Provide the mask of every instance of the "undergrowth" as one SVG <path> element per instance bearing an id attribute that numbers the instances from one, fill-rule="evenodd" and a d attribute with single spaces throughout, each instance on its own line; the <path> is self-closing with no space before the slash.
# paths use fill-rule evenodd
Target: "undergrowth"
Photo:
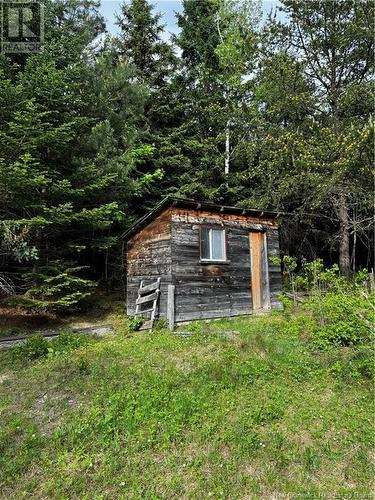
<path id="1" fill-rule="evenodd" d="M 24 360 L 35 360 L 46 357 L 51 358 L 66 357 L 73 351 L 86 345 L 90 342 L 90 338 L 68 331 L 60 333 L 57 337 L 50 340 L 43 336 L 37 334 L 29 338 L 22 344 L 15 347 L 10 351 L 11 359 L 15 361 Z"/>

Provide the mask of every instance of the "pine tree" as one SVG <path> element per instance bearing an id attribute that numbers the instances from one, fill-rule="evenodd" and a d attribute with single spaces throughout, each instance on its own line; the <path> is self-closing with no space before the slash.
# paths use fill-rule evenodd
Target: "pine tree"
<path id="1" fill-rule="evenodd" d="M 271 19 L 264 29 L 259 69 L 254 76 L 253 108 L 255 112 L 253 138 L 239 151 L 248 167 L 243 179 L 243 194 L 249 204 L 285 211 L 294 215 L 286 217 L 283 226 L 283 237 L 286 248 L 295 253 L 303 252 L 314 259 L 323 247 L 328 254 L 339 250 L 341 272 L 348 274 L 350 262 L 354 269 L 357 242 L 362 239 L 363 250 L 369 252 L 371 247 L 368 242 L 371 193 L 369 189 L 372 163 L 370 117 L 371 113 L 370 70 L 372 63 L 367 57 L 373 43 L 369 28 L 372 6 L 365 2 L 296 2 L 287 0 L 283 2 L 287 15 L 281 23 Z M 337 23 L 337 15 L 343 22 Z"/>

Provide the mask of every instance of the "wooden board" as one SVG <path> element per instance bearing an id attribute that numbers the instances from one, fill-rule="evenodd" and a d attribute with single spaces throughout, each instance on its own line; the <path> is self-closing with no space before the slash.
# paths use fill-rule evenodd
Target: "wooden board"
<path id="1" fill-rule="evenodd" d="M 262 273 L 262 307 L 265 311 L 271 309 L 270 289 L 269 274 L 269 264 L 267 246 L 267 233 L 265 232 L 261 235 L 263 236 L 262 251 L 261 255 Z"/>
<path id="2" fill-rule="evenodd" d="M 140 305 L 148 302 L 153 301 L 158 297 L 159 292 L 158 290 L 154 292 L 145 296 L 141 297 L 136 300 L 136 305 Z"/>
<path id="3" fill-rule="evenodd" d="M 175 322 L 175 285 L 170 284 L 168 287 L 167 311 L 167 316 L 169 328 L 172 332 L 173 331 Z"/>
<path id="4" fill-rule="evenodd" d="M 250 257 L 251 269 L 251 278 L 252 300 L 253 309 L 254 311 L 262 309 L 263 303 L 262 297 L 263 295 L 263 290 L 262 286 L 263 280 L 262 272 L 263 268 L 262 262 L 263 232 L 250 232 L 249 235 Z"/>

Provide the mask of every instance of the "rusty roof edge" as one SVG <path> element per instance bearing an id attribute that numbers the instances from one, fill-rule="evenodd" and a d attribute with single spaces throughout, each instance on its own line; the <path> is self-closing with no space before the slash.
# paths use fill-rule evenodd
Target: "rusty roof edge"
<path id="1" fill-rule="evenodd" d="M 230 206 L 195 200 L 176 197 L 168 197 L 165 198 L 150 211 L 140 218 L 126 231 L 120 236 L 120 239 L 126 239 L 144 227 L 150 222 L 166 208 L 172 206 L 179 206 L 193 208 L 197 210 L 203 210 L 205 209 L 222 213 L 238 213 L 242 215 L 257 215 L 261 217 L 276 218 L 277 216 L 282 214 L 282 212 L 257 209 L 252 209 L 241 207 Z"/>

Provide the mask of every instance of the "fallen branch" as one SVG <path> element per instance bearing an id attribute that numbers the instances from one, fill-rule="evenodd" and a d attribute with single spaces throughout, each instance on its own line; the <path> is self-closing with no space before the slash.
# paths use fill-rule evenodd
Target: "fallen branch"
<path id="1" fill-rule="evenodd" d="M 284 291 L 283 293 L 286 297 L 298 302 L 302 303 L 304 300 L 304 299 L 295 295 L 291 293 L 287 292 Z"/>
<path id="2" fill-rule="evenodd" d="M 1 293 L 8 296 L 13 296 L 15 293 L 14 286 L 13 288 L 13 283 L 7 278 L 4 275 L 0 274 L 0 295 Z"/>

